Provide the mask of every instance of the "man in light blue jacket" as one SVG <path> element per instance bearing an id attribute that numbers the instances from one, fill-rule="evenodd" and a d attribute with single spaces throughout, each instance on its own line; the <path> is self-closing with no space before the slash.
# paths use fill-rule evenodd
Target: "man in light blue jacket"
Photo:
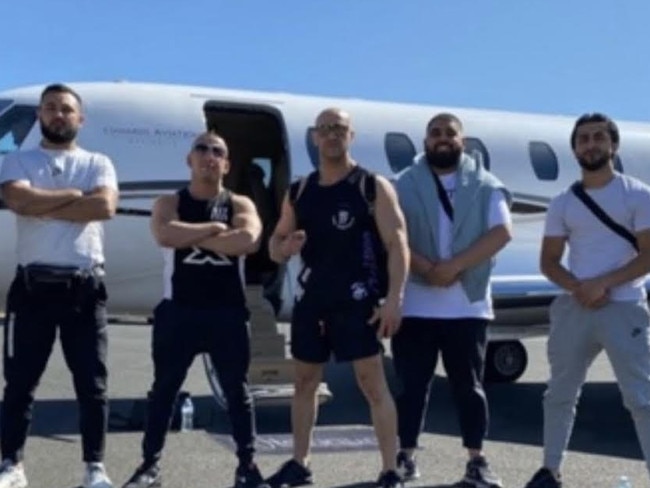
<path id="1" fill-rule="evenodd" d="M 501 482 L 491 469 L 482 451 L 488 424 L 488 407 L 482 384 L 487 340 L 487 324 L 494 316 L 490 295 L 489 281 L 494 256 L 511 240 L 510 195 L 501 182 L 471 157 L 464 153 L 462 122 L 453 114 L 443 113 L 435 116 L 428 122 L 424 144 L 425 152 L 417 157 L 414 164 L 399 175 L 396 187 L 407 225 L 411 257 L 411 266 L 404 297 L 402 326 L 392 341 L 393 360 L 400 385 L 397 401 L 400 448 L 398 463 L 405 479 L 416 479 L 419 475 L 414 454 L 423 424 L 429 392 L 439 353 L 442 357 L 459 415 L 463 444 L 470 454 L 462 485 L 479 488 L 501 488 Z"/>

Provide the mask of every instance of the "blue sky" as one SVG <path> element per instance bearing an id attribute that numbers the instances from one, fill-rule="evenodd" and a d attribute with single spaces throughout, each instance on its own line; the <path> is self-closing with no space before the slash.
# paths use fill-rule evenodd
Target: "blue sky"
<path id="1" fill-rule="evenodd" d="M 637 0 L 259 0 L 5 0 L 2 7 L 3 26 L 0 32 L 0 89 L 43 82 L 109 80 L 150 81 L 459 106 L 574 115 L 599 109 L 617 119 L 650 120 L 650 0 Z"/>

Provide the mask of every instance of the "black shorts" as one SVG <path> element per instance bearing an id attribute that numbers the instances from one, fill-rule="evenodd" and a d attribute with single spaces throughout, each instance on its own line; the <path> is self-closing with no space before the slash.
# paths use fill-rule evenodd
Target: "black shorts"
<path id="1" fill-rule="evenodd" d="M 366 323 L 373 313 L 373 306 L 368 304 L 355 304 L 337 308 L 331 308 L 326 311 L 299 301 L 294 307 L 291 325 L 291 353 L 294 358 L 304 362 L 313 363 L 326 363 L 333 352 L 336 361 L 352 361 L 373 356 L 383 351 L 383 345 L 377 337 L 377 324 L 370 324 Z"/>

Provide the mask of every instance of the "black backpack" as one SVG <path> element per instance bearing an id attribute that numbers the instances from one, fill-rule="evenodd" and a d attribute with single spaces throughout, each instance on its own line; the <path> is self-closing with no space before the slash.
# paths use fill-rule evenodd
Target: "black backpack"
<path id="1" fill-rule="evenodd" d="M 358 178 L 359 190 L 367 204 L 369 214 L 374 217 L 375 212 L 376 190 L 376 174 L 360 169 L 352 172 L 348 177 L 352 182 Z M 294 206 L 302 194 L 305 188 L 309 178 L 318 173 L 315 172 L 294 182 L 290 185 L 289 192 L 289 203 Z"/>
<path id="2" fill-rule="evenodd" d="M 372 218 L 372 222 L 377 233 L 379 233 L 375 216 L 376 188 L 376 174 L 367 171 L 360 168 L 347 176 L 350 182 L 359 184 L 359 191 L 366 202 L 368 207 L 368 213 Z M 294 207 L 303 192 L 309 178 L 314 178 L 319 173 L 315 172 L 308 176 L 292 183 L 289 190 L 289 203 Z M 387 291 L 389 278 L 387 272 L 387 266 L 381 267 L 384 270 L 380 273 L 379 282 L 379 288 L 378 292 L 382 298 Z M 388 257 L 387 251 L 380 239 L 378 244 L 379 248 L 375 248 L 376 254 L 379 260 L 387 263 Z"/>

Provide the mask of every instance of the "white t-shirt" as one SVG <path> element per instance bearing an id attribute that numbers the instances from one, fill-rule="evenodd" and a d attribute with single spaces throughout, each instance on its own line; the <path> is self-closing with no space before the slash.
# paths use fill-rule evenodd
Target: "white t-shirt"
<path id="1" fill-rule="evenodd" d="M 12 181 L 27 181 L 32 187 L 44 189 L 55 189 L 76 188 L 84 192 L 89 192 L 99 187 L 107 187 L 117 191 L 116 174 L 112 163 L 107 156 L 97 153 L 92 153 L 80 148 L 69 150 L 47 150 L 39 147 L 35 149 L 10 153 L 5 156 L 0 173 L 0 184 Z M 103 225 L 99 220 L 85 223 L 17 215 L 17 245 L 18 263 L 22 265 L 33 263 L 74 266 L 89 269 L 96 265 L 104 263 L 103 244 Z"/>
<path id="2" fill-rule="evenodd" d="M 436 287 L 407 281 L 405 291 L 402 311 L 404 316 L 432 318 L 477 318 L 494 319 L 491 296 L 491 287 L 487 287 L 485 299 L 474 302 L 470 302 L 460 282 L 455 283 L 449 287 Z M 490 229 L 499 225 L 511 225 L 511 218 L 507 200 L 502 191 L 494 191 L 491 197 L 488 219 L 488 225 Z M 443 209 L 442 204 L 438 201 L 438 254 L 441 259 L 448 259 L 452 257 L 451 247 L 452 223 Z M 452 204 L 456 183 L 456 173 L 440 176 L 440 180 L 447 193 Z"/>
<path id="3" fill-rule="evenodd" d="M 567 189 L 552 200 L 547 211 L 544 235 L 550 237 L 568 237 L 568 269 L 579 279 L 586 279 L 600 276 L 623 266 L 636 256 L 636 252 L 630 243 L 603 224 L 571 191 Z M 587 193 L 613 220 L 633 233 L 650 228 L 650 187 L 634 178 L 616 173 L 614 177 L 606 186 L 596 189 L 585 189 Z M 610 290 L 610 299 L 614 301 L 635 301 L 645 297 L 644 276 L 633 281 L 623 284 Z"/>

